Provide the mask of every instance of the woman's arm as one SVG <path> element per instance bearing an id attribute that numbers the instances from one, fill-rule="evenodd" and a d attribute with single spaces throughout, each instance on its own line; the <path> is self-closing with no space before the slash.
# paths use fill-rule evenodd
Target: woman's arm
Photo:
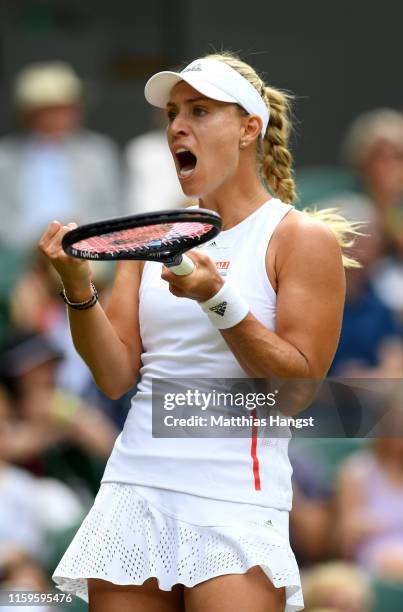
<path id="1" fill-rule="evenodd" d="M 132 387 L 135 382 L 140 367 L 141 345 L 138 318 L 138 293 L 140 282 L 140 262 L 121 262 L 117 263 L 113 287 L 105 311 L 98 302 L 93 308 L 82 311 L 68 308 L 68 313 L 71 332 L 75 347 L 90 369 L 97 385 L 104 393 L 113 399 L 119 398 Z M 72 290 L 65 289 L 70 300 L 84 300 L 90 296 L 76 297 Z"/>
<path id="2" fill-rule="evenodd" d="M 105 394 L 114 399 L 120 397 L 134 384 L 140 364 L 141 346 L 138 318 L 138 293 L 140 282 L 141 262 L 118 262 L 112 292 L 105 312 L 99 303 L 87 310 L 76 310 L 68 307 L 68 311 L 71 333 L 75 347 L 91 371 L 96 383 Z M 57 222 L 52 222 L 38 244 L 40 249 L 48 257 L 60 276 L 69 300 L 75 302 L 86 301 L 91 295 L 91 270 L 87 261 L 77 260 L 66 255 L 61 246 L 62 236 L 76 225 L 62 226 Z"/>
<path id="3" fill-rule="evenodd" d="M 339 339 L 345 294 L 345 278 L 340 249 L 332 232 L 323 224 L 300 213 L 288 214 L 273 236 L 266 260 L 268 275 L 277 295 L 275 332 L 268 330 L 251 313 L 239 324 L 232 328 L 222 331 L 222 335 L 246 373 L 252 377 L 261 378 L 274 377 L 319 379 L 324 377 L 331 364 Z"/>
<path id="4" fill-rule="evenodd" d="M 322 223 L 296 211 L 292 211 L 281 222 L 271 240 L 266 259 L 268 275 L 277 295 L 275 332 L 270 330 L 257 320 L 251 312 L 238 324 L 228 329 L 220 330 L 225 341 L 248 376 L 255 378 L 283 377 L 288 378 L 323 378 L 329 368 L 336 349 L 340 331 L 345 293 L 345 278 L 340 248 L 332 232 Z M 170 292 L 179 297 L 188 297 L 201 302 L 207 300 L 217 293 L 223 283 L 210 257 L 192 250 L 189 254 L 196 263 L 196 269 L 190 276 L 176 277 L 166 268 L 161 276 L 170 283 Z"/>

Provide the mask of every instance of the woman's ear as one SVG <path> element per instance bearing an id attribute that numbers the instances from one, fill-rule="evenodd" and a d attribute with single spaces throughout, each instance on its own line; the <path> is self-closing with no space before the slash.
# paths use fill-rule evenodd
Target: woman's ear
<path id="1" fill-rule="evenodd" d="M 242 118 L 242 123 L 240 137 L 240 148 L 245 148 L 252 143 L 256 141 L 260 134 L 262 127 L 262 122 L 261 118 L 257 115 L 248 115 Z"/>

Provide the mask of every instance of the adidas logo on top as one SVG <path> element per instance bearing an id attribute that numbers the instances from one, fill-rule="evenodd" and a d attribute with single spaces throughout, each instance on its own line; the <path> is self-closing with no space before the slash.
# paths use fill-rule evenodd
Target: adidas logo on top
<path id="1" fill-rule="evenodd" d="M 215 306 L 209 308 L 210 311 L 214 312 L 218 315 L 223 317 L 225 313 L 227 306 L 227 301 L 223 301 Z"/>
<path id="2" fill-rule="evenodd" d="M 196 248 L 200 248 L 200 249 L 204 248 L 217 247 L 217 243 L 214 239 L 212 242 L 210 242 L 202 244 L 196 246 Z"/>
<path id="3" fill-rule="evenodd" d="M 182 73 L 188 72 L 191 71 L 202 71 L 202 67 L 200 63 L 195 63 L 197 64 L 193 64 L 183 70 Z"/>

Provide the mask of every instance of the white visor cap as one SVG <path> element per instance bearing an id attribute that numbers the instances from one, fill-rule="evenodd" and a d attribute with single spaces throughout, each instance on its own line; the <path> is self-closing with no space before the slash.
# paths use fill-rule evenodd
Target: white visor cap
<path id="1" fill-rule="evenodd" d="M 261 134 L 264 138 L 269 120 L 269 110 L 259 93 L 248 80 L 224 62 L 207 58 L 195 60 L 180 72 L 166 71 L 157 73 L 148 80 L 145 86 L 145 98 L 152 105 L 164 109 L 169 101 L 172 88 L 179 82 L 183 80 L 203 95 L 215 100 L 231 103 L 237 103 L 250 114 L 258 115 L 262 121 Z"/>

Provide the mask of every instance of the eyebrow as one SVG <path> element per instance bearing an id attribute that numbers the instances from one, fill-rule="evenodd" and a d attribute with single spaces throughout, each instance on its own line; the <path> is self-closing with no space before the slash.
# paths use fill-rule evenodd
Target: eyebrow
<path id="1" fill-rule="evenodd" d="M 198 96 L 198 97 L 186 99 L 184 102 L 185 103 L 191 103 L 196 102 L 202 100 L 207 100 L 206 96 Z M 167 108 L 171 107 L 176 106 L 176 103 L 169 101 L 167 104 Z"/>

